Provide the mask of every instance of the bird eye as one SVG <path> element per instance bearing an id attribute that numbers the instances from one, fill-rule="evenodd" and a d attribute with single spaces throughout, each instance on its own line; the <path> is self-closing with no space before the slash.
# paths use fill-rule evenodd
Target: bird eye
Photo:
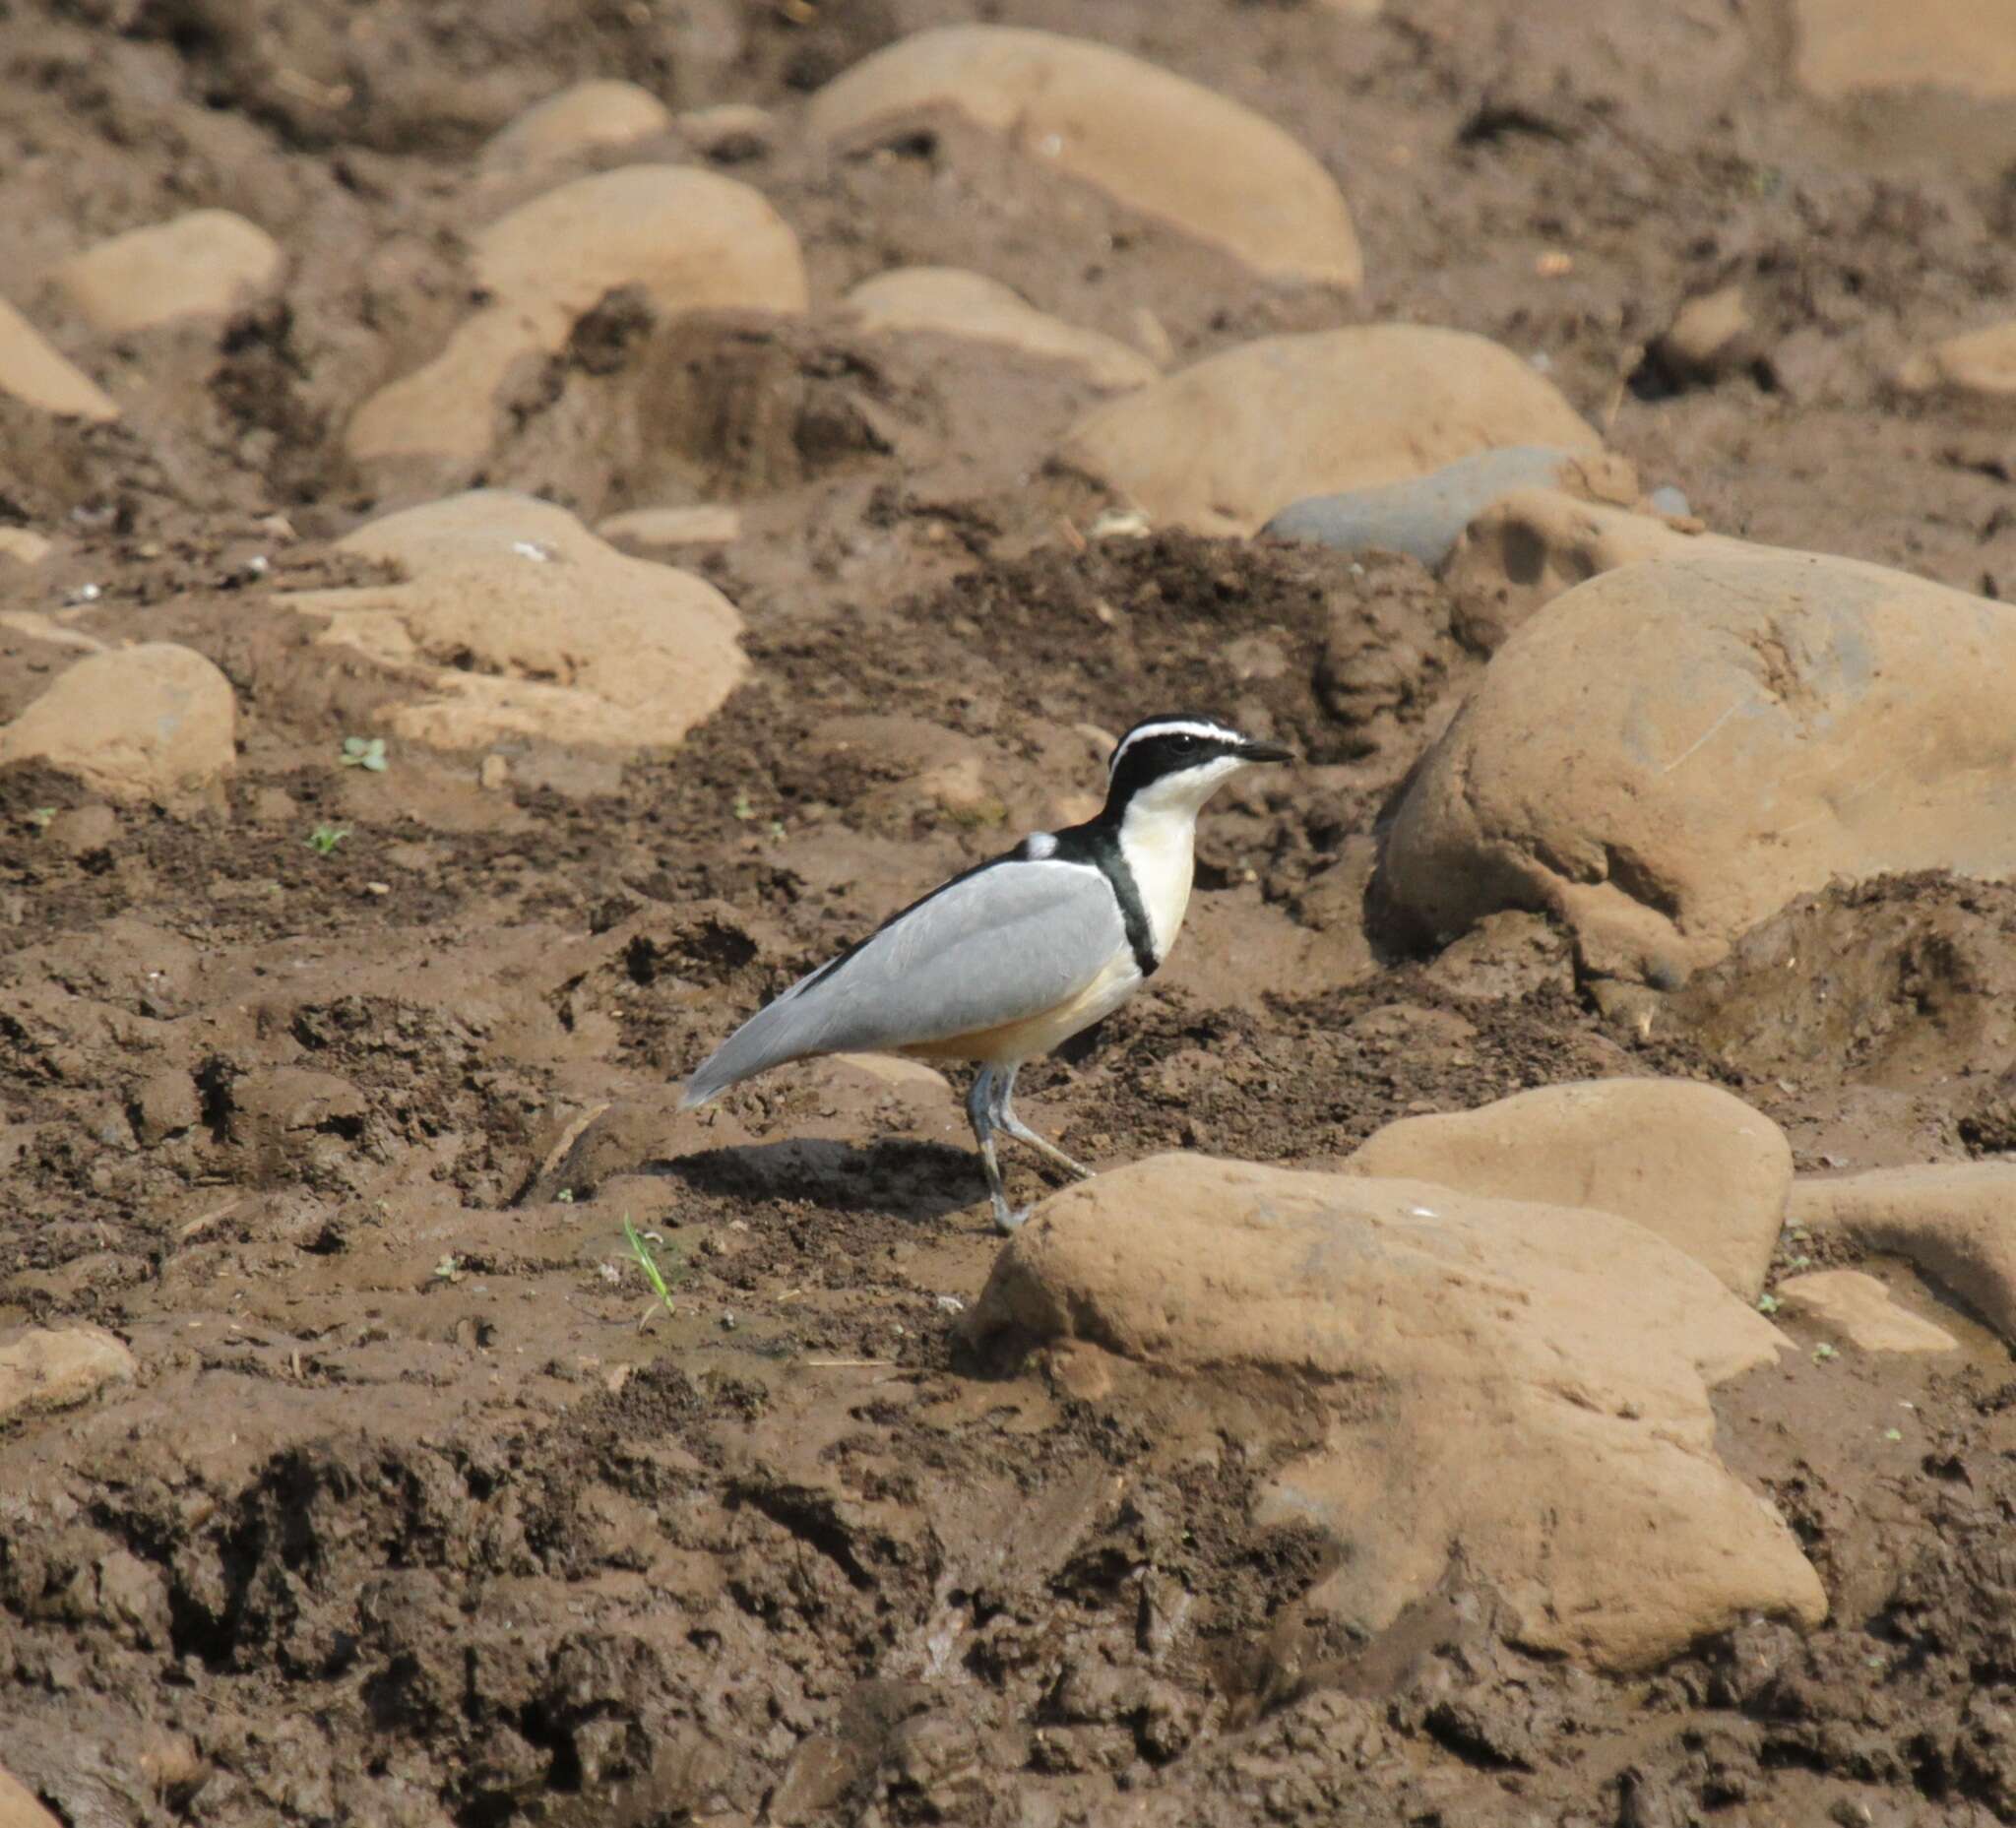
<path id="1" fill-rule="evenodd" d="M 1180 752 L 1186 752 L 1194 749 L 1198 745 L 1196 735 L 1186 732 L 1177 732 L 1171 738 L 1172 747 Z"/>

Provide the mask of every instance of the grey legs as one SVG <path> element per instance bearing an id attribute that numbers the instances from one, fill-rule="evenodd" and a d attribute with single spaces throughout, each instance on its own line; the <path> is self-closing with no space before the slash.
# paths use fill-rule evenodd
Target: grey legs
<path id="1" fill-rule="evenodd" d="M 1028 1215 L 1028 1209 L 1013 1210 L 1008 1204 L 996 1155 L 994 1133 L 997 1129 L 1034 1148 L 1053 1165 L 1077 1178 L 1090 1178 L 1091 1171 L 1029 1128 L 1014 1113 L 1011 1098 L 1020 1063 L 1003 1070 L 987 1064 L 980 1067 L 967 1101 L 967 1109 L 982 1160 L 997 1229 L 1006 1234 L 1021 1227 Z"/>

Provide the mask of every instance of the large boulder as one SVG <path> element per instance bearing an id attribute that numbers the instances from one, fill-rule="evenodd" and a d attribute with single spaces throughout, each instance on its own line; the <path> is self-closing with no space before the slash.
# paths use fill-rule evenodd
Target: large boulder
<path id="1" fill-rule="evenodd" d="M 390 708 L 385 722 L 394 733 L 443 749 L 466 750 L 524 736 L 593 749 L 636 749 L 673 745 L 720 705 L 746 673 L 737 609 L 719 592 L 690 573 L 619 554 L 560 507 L 511 492 L 479 489 L 367 523 L 340 542 L 340 549 L 396 564 L 405 575 L 398 583 L 302 593 L 290 598 L 292 607 L 325 620 L 322 641 L 363 654 L 415 695 Z"/>
<path id="2" fill-rule="evenodd" d="M 54 348 L 15 308 L 0 298 L 0 392 L 28 407 L 59 416 L 103 423 L 119 418 L 119 409 L 105 392 Z"/>
<path id="3" fill-rule="evenodd" d="M 1865 1249 L 1902 1256 L 1977 1312 L 2010 1344 L 2016 1347 L 2016 1163 L 1987 1162 L 1892 1167 L 1837 1177 L 1800 1178 L 1789 1203 L 1789 1219 L 1817 1235 L 1846 1237 Z"/>
<path id="4" fill-rule="evenodd" d="M 1120 1360 L 1107 1389 L 1144 1373 L 1271 1403 L 1303 1451 L 1272 1473 L 1256 1496 L 1257 1522 L 1313 1524 L 1337 1540 L 1342 1560 L 1310 1599 L 1348 1627 L 1376 1633 L 1460 1567 L 1502 1596 L 1518 1643 L 1619 1670 L 1646 1668 L 1754 1611 L 1817 1622 L 1827 1609 L 1819 1580 L 1782 1520 L 1717 1459 L 1711 1387 L 1775 1359 L 1782 1336 L 1697 1263 L 1628 1220 L 1593 1229 L 1584 1210 L 1480 1198 L 1432 1183 L 1303 1172 L 1176 1155 L 1152 1158 L 1051 1197 L 1004 1250 L 975 1312 L 975 1331 Z"/>
<path id="5" fill-rule="evenodd" d="M 164 642 L 86 656 L 73 665 L 0 732 L 0 765 L 35 757 L 78 776 L 100 793 L 118 800 L 168 803 L 203 793 L 235 766 L 236 705 L 230 682 L 212 662 L 189 649 Z"/>
<path id="6" fill-rule="evenodd" d="M 1627 565 L 1571 590 L 1519 629 L 1492 659 L 1478 689 L 1418 767 L 1386 834 L 1377 890 L 1387 910 L 1419 937 L 1445 940 L 1506 906 L 1547 911 L 1568 922 L 1593 973 L 1670 987 L 1727 952 L 1732 937 L 1829 880 L 1925 868 L 1994 879 L 2016 868 L 2016 722 L 2008 714 L 2006 681 L 2016 667 L 2016 610 L 1903 574 L 1851 560 L 1762 549 Z"/>
<path id="7" fill-rule="evenodd" d="M 1904 7 L 1887 0 L 1794 0 L 1793 13 L 1797 38 L 1796 72 L 1803 86 L 1816 95 L 1834 98 L 1870 91 L 1929 87 L 1990 99 L 2016 95 L 2016 13 L 1992 0 L 1923 0 Z"/>
<path id="8" fill-rule="evenodd" d="M 1310 498 L 1426 475 L 1462 458 L 1501 446 L 1542 445 L 1594 454 L 1601 442 L 1551 384 L 1502 347 L 1467 332 L 1389 323 L 1264 339 L 1233 347 L 1095 410 L 1071 429 L 1060 450 L 1061 460 L 1132 501 L 1156 522 L 1212 534 L 1252 534 L 1285 507 Z"/>
<path id="9" fill-rule="evenodd" d="M 229 211 L 210 209 L 191 212 L 168 221 L 135 229 L 101 242 L 58 266 L 50 278 L 74 308 L 100 334 L 115 338 L 189 318 L 224 318 L 274 292 L 285 266 L 281 246 L 262 228 Z"/>
<path id="10" fill-rule="evenodd" d="M 702 169 L 634 164 L 567 183 L 509 213 L 473 237 L 472 276 L 487 301 L 456 330 L 442 353 L 424 367 L 383 388 L 360 407 L 346 433 L 348 454 L 358 465 L 415 465 L 429 478 L 474 470 L 488 452 L 499 429 L 500 394 L 519 363 L 561 351 L 580 319 L 611 291 L 633 286 L 650 307 L 664 318 L 717 307 L 801 313 L 807 300 L 805 274 L 795 234 L 758 191 Z"/>
<path id="11" fill-rule="evenodd" d="M 916 32 L 858 62 L 817 93 L 807 117 L 814 137 L 849 148 L 895 136 L 937 110 L 950 110 L 1005 138 L 1026 155 L 1100 188 L 1133 209 L 1224 249 L 1266 277 L 1355 288 L 1363 279 L 1360 252 L 1346 202 L 1322 163 L 1284 131 L 1237 102 L 1114 48 L 1045 32 L 981 25 L 957 25 Z"/>
<path id="12" fill-rule="evenodd" d="M 846 300 L 850 310 L 870 334 L 931 333 L 1005 346 L 1032 355 L 1080 367 L 1095 385 L 1109 390 L 1127 390 L 1158 379 L 1161 372 L 1146 355 L 1113 339 L 1039 311 L 1008 286 L 979 274 L 952 268 L 906 268 L 879 275 L 854 287 Z"/>
<path id="13" fill-rule="evenodd" d="M 1732 1292 L 1750 1300 L 1761 1291 L 1785 1215 L 1794 1170 L 1791 1147 L 1778 1125 L 1727 1092 L 1697 1082 L 1659 1079 L 1609 1079 L 1538 1088 L 1466 1112 L 1403 1118 L 1376 1132 L 1349 1158 L 1348 1169 L 1370 1176 L 1434 1181 L 1474 1195 L 1591 1210 L 1592 1223 L 1615 1214 L 1642 1225 L 1706 1266 Z"/>

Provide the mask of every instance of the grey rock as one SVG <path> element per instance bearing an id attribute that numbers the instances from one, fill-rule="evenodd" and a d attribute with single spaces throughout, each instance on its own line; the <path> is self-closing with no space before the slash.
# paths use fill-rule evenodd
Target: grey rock
<path id="1" fill-rule="evenodd" d="M 1512 446 L 1475 453 L 1424 476 L 1379 486 L 1307 498 L 1279 511 L 1263 530 L 1273 536 L 1323 544 L 1352 553 L 1374 549 L 1404 553 L 1432 568 L 1443 562 L 1470 522 L 1501 496 L 1519 488 L 1555 486 L 1565 469 L 1584 455 L 1557 446 Z"/>
<path id="2" fill-rule="evenodd" d="M 1687 497 L 1677 486 L 1667 484 L 1653 490 L 1648 498 L 1649 506 L 1660 514 L 1675 518 L 1690 518 L 1692 511 Z"/>

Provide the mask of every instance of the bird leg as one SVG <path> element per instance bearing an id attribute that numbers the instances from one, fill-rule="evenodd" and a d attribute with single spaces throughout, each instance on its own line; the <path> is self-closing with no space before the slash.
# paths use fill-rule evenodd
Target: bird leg
<path id="1" fill-rule="evenodd" d="M 1078 1179 L 1092 1178 L 1092 1171 L 1031 1129 L 1016 1116 L 1012 1104 L 1014 1083 L 1020 1069 L 1018 1062 L 996 1080 L 991 1115 L 992 1123 L 1010 1136 L 1031 1146 L 1054 1166 Z"/>
<path id="2" fill-rule="evenodd" d="M 994 1120 L 993 1067 L 981 1065 L 967 1099 L 967 1109 L 984 1168 L 996 1227 L 1004 1234 L 1013 1233 L 1028 1217 L 1028 1209 L 1014 1210 L 1009 1206 L 993 1141 Z"/>

